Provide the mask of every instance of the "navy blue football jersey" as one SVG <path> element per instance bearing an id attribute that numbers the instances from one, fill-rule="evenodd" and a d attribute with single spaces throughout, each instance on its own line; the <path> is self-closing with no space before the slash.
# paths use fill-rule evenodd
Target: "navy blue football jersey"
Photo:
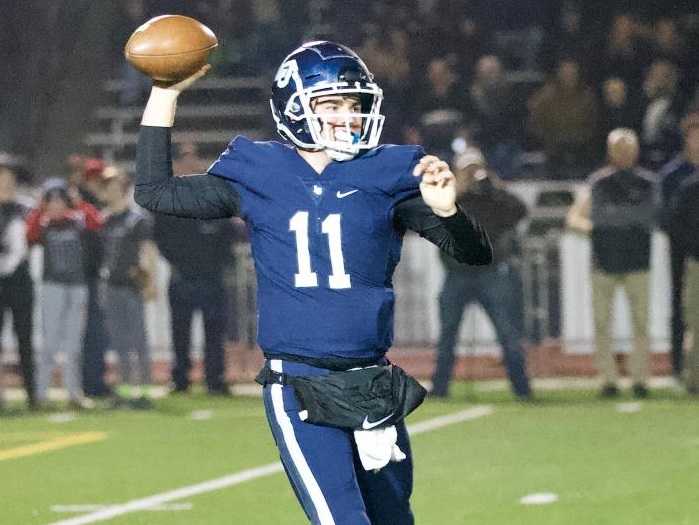
<path id="1" fill-rule="evenodd" d="M 314 357 L 366 358 L 383 355 L 392 344 L 394 301 L 392 275 L 400 257 L 402 234 L 393 227 L 393 209 L 396 203 L 419 194 L 419 178 L 412 175 L 413 168 L 424 153 L 418 146 L 382 146 L 350 161 L 331 163 L 319 176 L 293 148 L 278 142 L 254 142 L 239 136 L 209 169 L 209 173 L 227 179 L 240 195 L 241 215 L 248 224 L 258 283 L 258 343 L 266 354 L 291 354 Z"/>

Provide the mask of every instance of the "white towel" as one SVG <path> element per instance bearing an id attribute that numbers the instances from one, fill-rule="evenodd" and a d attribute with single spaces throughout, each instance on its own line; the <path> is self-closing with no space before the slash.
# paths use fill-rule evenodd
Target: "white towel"
<path id="1" fill-rule="evenodd" d="M 398 462 L 403 460 L 407 457 L 400 449 L 397 444 L 397 432 L 395 426 L 390 426 L 382 428 L 369 430 L 358 430 L 354 431 L 354 436 L 361 462 L 364 469 L 368 471 L 372 470 L 377 471 L 387 465 L 389 461 Z"/>

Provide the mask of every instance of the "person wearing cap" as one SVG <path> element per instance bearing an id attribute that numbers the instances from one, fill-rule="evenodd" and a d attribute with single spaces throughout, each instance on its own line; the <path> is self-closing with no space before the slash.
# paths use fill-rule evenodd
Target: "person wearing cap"
<path id="1" fill-rule="evenodd" d="M 677 196 L 677 191 L 685 181 L 698 172 L 699 164 L 699 112 L 688 114 L 683 120 L 681 125 L 684 141 L 684 150 L 663 167 L 659 173 L 661 197 L 661 207 L 659 215 L 660 227 L 667 233 L 669 242 L 671 277 L 671 318 L 670 322 L 671 334 L 671 358 L 673 375 L 679 380 L 683 370 L 683 346 L 685 330 L 683 303 L 684 274 L 686 265 L 686 249 L 675 223 L 671 220 L 673 204 Z"/>
<path id="2" fill-rule="evenodd" d="M 99 195 L 101 188 L 102 177 L 106 164 L 101 158 L 87 157 L 77 154 L 72 154 L 67 158 L 67 162 L 70 172 L 69 179 L 69 183 L 74 200 L 79 198 L 88 202 L 92 205 L 98 208 L 101 206 Z"/>
<path id="3" fill-rule="evenodd" d="M 22 377 L 29 407 L 33 409 L 36 405 L 34 382 L 34 355 L 32 335 L 33 328 L 34 286 L 29 270 L 25 218 L 28 208 L 16 197 L 16 175 L 14 169 L 0 160 L 0 336 L 6 310 L 11 312 L 14 332 L 16 337 Z M 3 401 L 0 394 L 0 406 Z M 0 376 L 0 386 L 3 381 Z"/>
<path id="4" fill-rule="evenodd" d="M 512 391 L 518 399 L 527 400 L 532 394 L 527 374 L 523 344 L 523 315 L 521 295 L 521 280 L 518 266 L 515 262 L 517 226 L 527 214 L 526 206 L 519 198 L 507 190 L 494 172 L 488 168 L 480 150 L 468 148 L 455 158 L 454 165 L 457 182 L 458 204 L 478 219 L 488 233 L 494 251 L 493 264 L 482 267 L 472 267 L 459 264 L 449 256 L 441 255 L 446 275 L 439 299 L 440 325 L 440 335 L 437 347 L 437 362 L 433 377 L 432 395 L 436 397 L 447 397 L 453 368 L 455 348 L 464 311 L 468 303 L 478 303 L 490 318 L 503 353 L 505 367 L 511 384 Z"/>
<path id="5" fill-rule="evenodd" d="M 120 406 L 123 400 L 133 408 L 147 409 L 152 406 L 147 389 L 151 381 L 151 368 L 150 351 L 146 335 L 144 302 L 156 300 L 157 296 L 156 280 L 157 250 L 152 239 L 152 222 L 147 212 L 132 207 L 131 180 L 123 170 L 115 166 L 107 166 L 104 171 L 101 193 L 104 204 L 104 223 L 101 234 L 104 255 L 99 269 L 100 281 L 100 303 L 104 312 L 109 335 L 110 348 L 118 354 L 122 386 L 114 401 Z"/>
<path id="6" fill-rule="evenodd" d="M 638 135 L 629 128 L 618 128 L 609 133 L 607 141 L 608 164 L 589 176 L 587 187 L 580 191 L 567 216 L 567 225 L 571 230 L 590 236 L 593 260 L 592 272 L 593 313 L 595 327 L 596 355 L 602 382 L 600 396 L 609 398 L 618 396 L 618 371 L 612 348 L 612 309 L 616 289 L 619 285 L 624 289 L 629 300 L 634 336 L 633 346 L 629 359 L 629 368 L 632 381 L 632 392 L 635 397 L 644 398 L 649 394 L 647 385 L 649 353 L 647 333 L 651 236 L 657 213 L 657 186 L 654 174 L 637 166 L 640 151 Z"/>
<path id="7" fill-rule="evenodd" d="M 86 250 L 87 239 L 101 228 L 102 220 L 96 209 L 85 202 L 75 202 L 71 196 L 68 184 L 61 179 L 50 179 L 44 184 L 40 205 L 27 216 L 27 239 L 30 245 L 41 245 L 43 250 L 42 316 L 43 324 L 43 346 L 37 357 L 36 400 L 40 406 L 46 404 L 53 371 L 56 367 L 58 353 L 64 353 L 63 382 L 68 392 L 70 406 L 74 408 L 87 408 L 92 404 L 84 397 L 80 365 L 81 350 L 87 301 Z"/>

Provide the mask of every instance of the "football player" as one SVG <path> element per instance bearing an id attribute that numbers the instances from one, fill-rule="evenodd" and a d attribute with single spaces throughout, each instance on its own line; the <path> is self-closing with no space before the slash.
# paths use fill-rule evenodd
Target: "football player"
<path id="1" fill-rule="evenodd" d="M 489 264 L 493 254 L 485 231 L 455 205 L 455 180 L 446 162 L 424 153 L 419 146 L 378 146 L 384 117 L 380 112 L 383 93 L 362 61 L 352 50 L 332 42 L 309 42 L 285 58 L 274 77 L 270 103 L 277 129 L 286 142 L 254 142 L 244 137 L 236 137 L 205 174 L 173 178 L 170 157 L 170 129 L 173 124 L 178 95 L 208 71 L 208 66 L 176 85 L 154 85 L 142 119 L 137 154 L 136 202 L 154 212 L 197 218 L 243 217 L 249 228 L 258 283 L 258 341 L 270 369 L 280 379 L 264 386 L 264 403 L 269 423 L 291 484 L 310 521 L 315 524 L 413 524 L 409 500 L 412 489 L 412 463 L 405 423 L 396 424 L 397 444 L 407 457 L 376 471 L 362 468 L 352 430 L 302 422 L 297 398 L 282 378 L 293 376 L 311 377 L 386 363 L 385 355 L 392 343 L 394 296 L 391 277 L 399 260 L 403 234 L 410 228 L 464 264 Z"/>

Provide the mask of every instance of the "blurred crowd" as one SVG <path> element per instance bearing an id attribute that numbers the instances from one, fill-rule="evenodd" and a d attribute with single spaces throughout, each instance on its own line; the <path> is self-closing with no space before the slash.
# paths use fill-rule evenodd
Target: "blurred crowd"
<path id="1" fill-rule="evenodd" d="M 152 217 L 134 204 L 132 178 L 121 168 L 98 159 L 75 154 L 68 157 L 64 176 L 46 179 L 38 188 L 25 185 L 20 167 L 8 156 L 0 161 L 0 325 L 4 325 L 5 312 L 11 312 L 27 402 L 31 408 L 51 408 L 49 390 L 59 369 L 70 407 L 77 409 L 92 408 L 95 399 L 105 399 L 111 407 L 150 408 L 152 356 L 146 331 L 145 304 L 158 298 L 159 255 L 168 262 L 169 274 L 167 289 L 172 349 L 171 389 L 175 392 L 188 392 L 191 378 L 192 315 L 201 311 L 204 330 L 204 378 L 209 395 L 228 395 L 224 344 L 235 337 L 228 297 L 233 293 L 225 281 L 234 263 L 235 245 L 245 241 L 245 233 L 234 220 L 196 221 L 164 216 Z M 174 166 L 183 173 L 204 170 L 193 146 L 183 145 Z M 115 352 L 117 360 L 116 381 L 109 381 L 104 359 L 109 349 Z M 35 300 L 41 323 L 39 344 L 34 340 Z M 0 406 L 2 402 L 3 377 L 0 372 Z"/>
<path id="2" fill-rule="evenodd" d="M 657 171 L 681 149 L 679 123 L 684 114 L 699 107 L 696 85 L 699 55 L 699 11 L 644 3 L 615 2 L 476 0 L 463 1 L 433 0 L 336 2 L 332 1 L 227 0 L 183 3 L 172 0 L 129 0 L 124 7 L 123 35 L 114 42 L 124 42 L 130 31 L 151 15 L 176 11 L 200 18 L 219 36 L 221 46 L 212 61 L 217 75 L 270 75 L 292 46 L 307 40 L 332 39 L 353 47 L 369 66 L 385 93 L 384 112 L 387 116 L 383 138 L 384 142 L 424 144 L 432 152 L 451 155 L 453 139 L 462 138 L 482 149 L 486 158 L 504 179 L 532 176 L 566 179 L 581 178 L 603 162 L 607 132 L 620 126 L 636 130 L 642 143 L 641 164 Z M 125 103 L 134 102 L 145 93 L 137 75 Z M 121 46 L 114 51 L 121 65 Z M 526 153 L 543 152 L 543 158 Z M 125 76 L 135 76 L 127 68 Z"/>

